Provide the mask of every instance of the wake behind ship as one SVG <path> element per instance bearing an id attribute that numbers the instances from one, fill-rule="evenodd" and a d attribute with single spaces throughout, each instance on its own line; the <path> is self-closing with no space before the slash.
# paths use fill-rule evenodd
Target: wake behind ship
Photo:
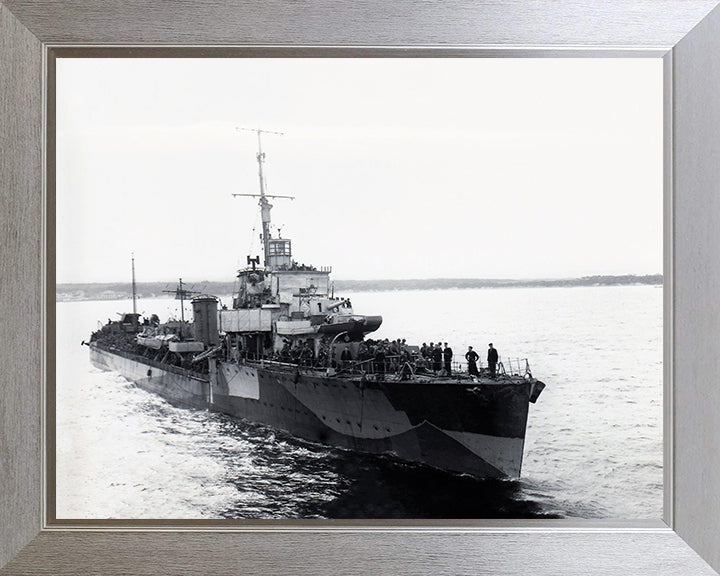
<path id="1" fill-rule="evenodd" d="M 293 257 L 291 239 L 271 235 L 271 198 L 289 198 L 266 194 L 263 171 L 264 158 L 258 130 L 260 194 L 235 195 L 258 197 L 261 214 L 263 259 L 247 257 L 247 267 L 238 272 L 237 290 L 229 310 L 215 296 L 193 293 L 180 284 L 175 293 L 180 300 L 192 299 L 193 319 L 162 323 L 156 314 L 144 319 L 136 311 L 133 273 L 133 310 L 91 335 L 90 358 L 95 367 L 116 371 L 143 388 L 156 393 L 177 405 L 212 410 L 280 429 L 305 440 L 374 454 L 391 454 L 401 459 L 483 478 L 520 477 L 529 403 L 534 403 L 545 385 L 533 377 L 526 361 L 511 368 L 500 363 L 494 377 L 482 366 L 472 375 L 456 364 L 445 367 L 419 348 L 400 341 L 374 340 L 367 336 L 380 327 L 382 317 L 356 314 L 349 299 L 336 296 L 330 280 L 331 269 L 298 264 Z"/>

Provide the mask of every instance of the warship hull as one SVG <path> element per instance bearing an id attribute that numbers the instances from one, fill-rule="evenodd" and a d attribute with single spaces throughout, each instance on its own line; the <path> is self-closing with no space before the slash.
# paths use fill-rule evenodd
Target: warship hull
<path id="1" fill-rule="evenodd" d="M 108 350 L 96 345 L 91 345 L 89 358 L 93 366 L 103 370 L 116 372 L 141 388 L 159 395 L 174 405 L 191 408 L 205 409 L 208 407 L 207 396 L 210 385 L 206 375 L 201 375 L 182 370 L 173 366 L 162 366 L 158 363 L 118 350 Z"/>
<path id="2" fill-rule="evenodd" d="M 140 387 L 159 395 L 175 405 L 210 410 L 272 427 L 308 441 L 367 453 L 392 455 L 400 459 L 454 472 L 485 478 L 520 477 L 529 401 L 533 384 L 523 379 L 508 381 L 444 379 L 436 378 L 431 381 L 405 381 L 393 378 L 368 380 L 362 377 L 343 377 L 279 362 L 231 362 L 211 360 L 209 374 L 201 374 L 158 363 L 140 356 L 91 344 L 90 360 L 97 368 L 116 371 Z"/>

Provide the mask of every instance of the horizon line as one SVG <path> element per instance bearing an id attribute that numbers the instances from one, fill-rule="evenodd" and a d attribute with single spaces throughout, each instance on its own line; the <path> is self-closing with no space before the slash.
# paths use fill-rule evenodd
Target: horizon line
<path id="1" fill-rule="evenodd" d="M 604 278 L 609 279 L 634 277 L 639 278 L 664 277 L 662 272 L 641 274 L 634 273 L 614 274 L 592 274 L 580 276 L 513 278 L 454 277 L 398 278 L 370 278 L 366 279 L 356 278 L 334 278 L 333 281 L 348 282 L 414 282 L 443 281 L 447 282 L 456 281 L 507 282 L 544 282 L 588 280 L 598 278 Z M 86 285 L 121 284 L 131 284 L 133 280 L 109 280 L 105 281 L 84 281 L 56 282 L 56 286 Z M 184 280 L 184 282 L 205 283 L 232 283 L 237 279 L 233 277 L 232 279 L 216 280 L 205 279 L 197 280 Z M 172 283 L 176 280 L 164 280 L 151 280 L 137 281 L 135 284 Z"/>

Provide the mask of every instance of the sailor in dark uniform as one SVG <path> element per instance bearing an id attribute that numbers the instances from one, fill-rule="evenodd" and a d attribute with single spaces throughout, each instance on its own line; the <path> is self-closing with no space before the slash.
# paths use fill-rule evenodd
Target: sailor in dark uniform
<path id="1" fill-rule="evenodd" d="M 386 357 L 382 347 L 378 347 L 378 349 L 374 357 L 375 371 L 377 375 L 377 380 L 384 380 L 385 376 L 385 361 Z"/>
<path id="2" fill-rule="evenodd" d="M 436 375 L 442 368 L 442 351 L 439 342 L 432 351 L 433 371 Z"/>
<path id="3" fill-rule="evenodd" d="M 342 352 L 341 354 L 341 358 L 342 366 L 344 367 L 348 367 L 352 359 L 352 355 L 350 351 L 349 347 L 345 347 Z"/>
<path id="4" fill-rule="evenodd" d="M 479 359 L 479 355 L 474 351 L 472 346 L 468 346 L 468 351 L 465 355 L 468 365 L 468 374 L 475 376 L 480 376 L 477 368 L 477 360 Z"/>
<path id="5" fill-rule="evenodd" d="M 444 343 L 443 355 L 445 371 L 446 371 L 447 375 L 451 375 L 451 366 L 453 354 L 453 350 L 449 347 L 447 343 Z"/>
<path id="6" fill-rule="evenodd" d="M 498 362 L 498 351 L 494 348 L 492 343 L 490 343 L 489 346 L 487 360 L 490 373 L 490 377 L 494 379 L 496 376 L 496 366 Z"/>

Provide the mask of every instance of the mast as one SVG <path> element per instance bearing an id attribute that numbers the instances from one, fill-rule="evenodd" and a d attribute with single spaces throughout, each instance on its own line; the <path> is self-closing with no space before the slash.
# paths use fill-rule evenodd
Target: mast
<path id="1" fill-rule="evenodd" d="M 266 155 L 262 152 L 261 141 L 261 130 L 257 128 L 258 150 L 257 156 L 258 166 L 258 170 L 260 189 L 260 201 L 263 235 L 264 266 L 268 266 L 269 243 L 271 218 L 270 213 L 272 206 L 267 199 L 265 191 L 265 181 L 263 171 L 263 166 Z M 282 133 L 275 133 L 280 135 Z"/>
<path id="2" fill-rule="evenodd" d="M 137 296 L 136 291 L 135 267 L 134 258 L 134 253 L 135 252 L 131 253 L 132 267 L 132 287 L 133 309 L 133 315 L 137 315 L 136 308 L 137 308 L 136 303 Z"/>
<path id="3" fill-rule="evenodd" d="M 271 235 L 270 229 L 271 219 L 271 210 L 273 206 L 268 200 L 268 198 L 283 198 L 294 199 L 294 196 L 266 195 L 266 184 L 263 169 L 263 165 L 265 161 L 265 154 L 262 150 L 261 134 L 267 134 L 284 135 L 283 133 L 264 130 L 260 129 L 238 128 L 238 130 L 255 132 L 257 134 L 258 146 L 258 151 L 256 156 L 258 164 L 258 172 L 260 188 L 260 194 L 233 194 L 233 196 L 241 196 L 258 197 L 261 211 L 263 250 L 264 256 L 263 263 L 266 268 L 269 264 L 269 247 Z"/>
<path id="4" fill-rule="evenodd" d="M 184 294 L 182 278 L 179 278 L 179 287 L 178 292 L 180 300 L 181 306 L 181 322 L 185 323 L 184 322 Z"/>
<path id="5" fill-rule="evenodd" d="M 179 299 L 181 303 L 181 322 L 185 323 L 184 322 L 184 299 L 191 296 L 195 295 L 200 294 L 200 292 L 188 290 L 183 288 L 183 283 L 182 278 L 179 278 L 179 282 L 178 287 L 174 290 L 163 290 L 163 292 L 175 294 L 175 299 Z"/>

